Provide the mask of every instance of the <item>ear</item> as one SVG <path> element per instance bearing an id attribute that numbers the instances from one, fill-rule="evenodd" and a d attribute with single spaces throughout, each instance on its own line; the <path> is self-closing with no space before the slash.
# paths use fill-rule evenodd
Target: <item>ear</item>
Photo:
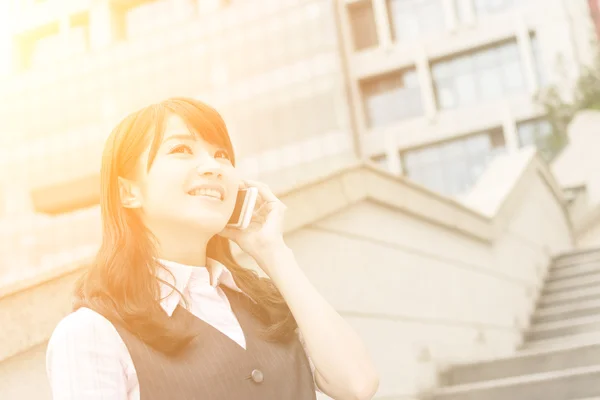
<path id="1" fill-rule="evenodd" d="M 138 186 L 133 181 L 120 177 L 118 177 L 119 192 L 121 203 L 125 208 L 140 208 L 142 204 L 141 201 L 141 192 Z"/>

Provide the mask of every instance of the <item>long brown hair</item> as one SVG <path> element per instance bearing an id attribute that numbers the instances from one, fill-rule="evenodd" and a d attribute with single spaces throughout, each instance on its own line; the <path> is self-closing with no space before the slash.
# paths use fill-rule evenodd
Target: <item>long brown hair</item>
<path id="1" fill-rule="evenodd" d="M 160 285 L 156 274 L 158 268 L 165 268 L 156 261 L 155 239 L 135 211 L 123 207 L 119 196 L 118 177 L 132 177 L 144 150 L 150 145 L 150 153 L 146 169 L 150 168 L 162 139 L 165 119 L 170 112 L 180 116 L 192 131 L 211 144 L 225 148 L 229 153 L 235 166 L 234 151 L 223 119 L 215 109 L 199 101 L 186 98 L 171 98 L 160 103 L 148 106 L 127 116 L 117 125 L 108 138 L 102 155 L 101 176 L 101 196 L 100 201 L 103 233 L 101 246 L 94 261 L 76 285 L 74 309 L 87 307 L 98 312 L 114 323 L 121 324 L 149 345 L 167 354 L 173 354 L 184 348 L 194 336 L 186 326 L 178 326 L 169 318 L 160 305 Z M 252 312 L 267 326 L 262 335 L 268 340 L 285 341 L 291 337 L 297 325 L 281 294 L 269 279 L 259 277 L 256 272 L 242 267 L 235 261 L 230 248 L 229 240 L 215 235 L 208 243 L 207 256 L 220 262 L 230 270 L 238 287 L 258 303 L 252 307 Z"/>

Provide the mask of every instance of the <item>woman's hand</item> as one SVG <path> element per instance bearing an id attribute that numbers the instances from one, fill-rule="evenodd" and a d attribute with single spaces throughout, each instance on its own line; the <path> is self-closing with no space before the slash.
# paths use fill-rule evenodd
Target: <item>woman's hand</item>
<path id="1" fill-rule="evenodd" d="M 245 186 L 253 186 L 258 188 L 260 199 L 257 204 L 249 227 L 245 230 L 226 228 L 220 235 L 235 241 L 240 247 L 257 261 L 258 265 L 271 279 L 288 305 L 304 338 L 307 351 L 315 366 L 315 380 L 320 390 L 334 399 L 371 399 L 377 390 L 379 383 L 377 372 L 362 340 L 352 328 L 318 292 L 306 276 L 298 264 L 292 252 L 285 244 L 283 238 L 283 223 L 286 207 L 272 192 L 266 185 L 258 182 L 247 181 Z"/>
<path id="2" fill-rule="evenodd" d="M 242 250 L 258 260 L 263 258 L 268 255 L 267 253 L 282 249 L 286 247 L 283 239 L 283 227 L 284 215 L 287 207 L 277 198 L 266 184 L 259 182 L 246 180 L 243 187 L 257 187 L 259 195 L 255 206 L 250 224 L 246 229 L 242 230 L 226 227 L 219 235 L 234 241 Z"/>

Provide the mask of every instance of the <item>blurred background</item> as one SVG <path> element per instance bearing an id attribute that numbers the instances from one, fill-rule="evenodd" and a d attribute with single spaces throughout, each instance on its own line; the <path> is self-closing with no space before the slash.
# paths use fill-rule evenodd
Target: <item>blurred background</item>
<path id="1" fill-rule="evenodd" d="M 236 149 L 238 166 L 246 178 L 266 181 L 287 205 L 286 238 L 312 282 L 364 338 L 382 374 L 378 399 L 514 399 L 574 400 L 600 398 L 600 250 L 600 160 L 596 153 L 600 145 L 600 61 L 598 56 L 599 0 L 0 0 L 0 399 L 50 399 L 44 361 L 46 342 L 57 322 L 69 312 L 72 284 L 94 255 L 100 241 L 99 196 L 100 158 L 105 139 L 119 120 L 132 111 L 171 96 L 190 96 L 211 104 L 223 115 Z M 239 261 L 255 268 L 251 261 L 238 253 Z"/>

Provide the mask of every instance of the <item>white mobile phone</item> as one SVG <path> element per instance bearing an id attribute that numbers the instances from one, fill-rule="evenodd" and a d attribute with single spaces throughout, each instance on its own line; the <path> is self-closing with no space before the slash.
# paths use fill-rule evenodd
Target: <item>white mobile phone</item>
<path id="1" fill-rule="evenodd" d="M 233 213 L 227 225 L 230 228 L 234 228 L 242 230 L 247 228 L 251 221 L 253 212 L 255 207 L 258 195 L 258 188 L 253 187 L 238 190 L 236 202 Z"/>

